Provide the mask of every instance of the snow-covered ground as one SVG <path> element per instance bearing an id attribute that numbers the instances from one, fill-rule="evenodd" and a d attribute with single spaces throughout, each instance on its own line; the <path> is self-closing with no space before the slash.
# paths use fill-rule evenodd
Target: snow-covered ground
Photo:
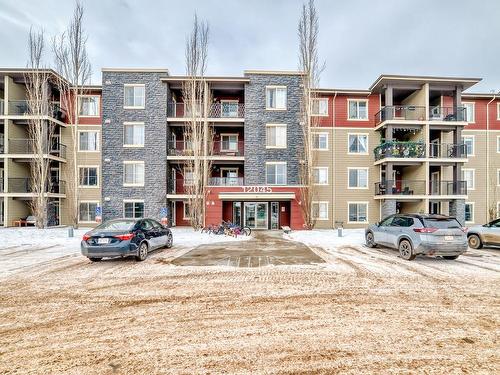
<path id="1" fill-rule="evenodd" d="M 59 259 L 63 259 L 80 256 L 80 244 L 82 236 L 92 228 L 81 228 L 74 231 L 74 237 L 68 237 L 68 227 L 62 227 L 43 229 L 39 229 L 32 227 L 25 227 L 21 228 L 10 228 L 0 229 L 0 276 L 7 276 L 32 266 L 39 265 Z M 190 228 L 172 228 L 174 240 L 174 247 L 173 251 L 183 253 L 199 245 L 223 242 L 243 241 L 252 238 L 244 236 L 236 238 L 220 235 L 213 235 L 197 232 Z"/>
<path id="2" fill-rule="evenodd" d="M 298 241 L 310 246 L 316 246 L 324 248 L 325 250 L 332 249 L 342 246 L 349 246 L 364 245 L 364 229 L 343 229 L 343 237 L 339 237 L 337 230 L 327 230 L 295 231 L 288 234 L 284 234 L 284 237 L 291 240 Z"/>

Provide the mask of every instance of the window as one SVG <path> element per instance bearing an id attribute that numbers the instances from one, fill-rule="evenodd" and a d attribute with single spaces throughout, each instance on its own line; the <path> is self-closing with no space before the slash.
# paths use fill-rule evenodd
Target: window
<path id="1" fill-rule="evenodd" d="M 84 152 L 94 152 L 99 150 L 98 141 L 99 143 L 99 135 L 97 131 L 79 131 L 79 145 L 78 150 Z"/>
<path id="2" fill-rule="evenodd" d="M 287 125 L 283 124 L 266 124 L 266 148 L 287 148 Z"/>
<path id="3" fill-rule="evenodd" d="M 183 202 L 183 219 L 186 220 L 190 219 L 190 210 L 189 203 L 185 202 Z"/>
<path id="4" fill-rule="evenodd" d="M 238 135 L 236 134 L 221 134 L 221 151 L 238 151 Z"/>
<path id="5" fill-rule="evenodd" d="M 124 85 L 124 108 L 145 108 L 145 85 Z"/>
<path id="6" fill-rule="evenodd" d="M 266 163 L 266 183 L 270 185 L 285 185 L 287 180 L 287 166 L 285 162 L 275 162 L 271 163 Z"/>
<path id="7" fill-rule="evenodd" d="M 328 133 L 313 133 L 313 149 L 318 150 L 328 150 Z"/>
<path id="8" fill-rule="evenodd" d="M 369 220 L 367 219 L 368 203 L 366 202 L 348 202 L 348 222 L 355 223 L 365 223 Z"/>
<path id="9" fill-rule="evenodd" d="M 348 134 L 348 153 L 351 154 L 368 154 L 368 135 L 366 134 Z"/>
<path id="10" fill-rule="evenodd" d="M 366 100 L 359 100 L 349 99 L 348 102 L 348 119 L 351 120 L 367 120 L 368 118 L 368 101 Z"/>
<path id="11" fill-rule="evenodd" d="M 391 226 L 402 227 L 411 227 L 414 223 L 414 219 L 412 218 L 399 216 L 395 216 L 392 221 Z"/>
<path id="12" fill-rule="evenodd" d="M 474 123 L 475 121 L 475 103 L 467 102 L 463 102 L 462 104 L 465 108 L 466 114 L 465 112 L 466 120 L 469 123 Z"/>
<path id="13" fill-rule="evenodd" d="M 500 186 L 500 169 L 497 169 L 497 186 Z"/>
<path id="14" fill-rule="evenodd" d="M 312 99 L 311 106 L 311 112 L 313 116 L 328 116 L 328 98 L 314 98 L 316 99 Z"/>
<path id="15" fill-rule="evenodd" d="M 368 169 L 366 168 L 348 168 L 348 188 L 351 189 L 367 189 L 368 187 Z"/>
<path id="16" fill-rule="evenodd" d="M 144 201 L 140 200 L 127 200 L 125 201 L 124 202 L 124 217 L 127 218 L 132 218 L 136 219 L 144 217 Z"/>
<path id="17" fill-rule="evenodd" d="M 328 220 L 328 202 L 312 202 L 312 217 L 318 220 Z"/>
<path id="18" fill-rule="evenodd" d="M 315 167 L 313 171 L 314 183 L 318 185 L 327 185 L 328 183 L 328 167 Z"/>
<path id="19" fill-rule="evenodd" d="M 465 204 L 465 222 L 474 222 L 474 203 L 470 202 L 466 203 Z"/>
<path id="20" fill-rule="evenodd" d="M 184 176 L 183 185 L 186 186 L 192 186 L 194 182 L 194 173 L 190 170 L 186 168 L 185 170 L 184 168 Z"/>
<path id="21" fill-rule="evenodd" d="M 287 88 L 284 86 L 277 87 L 269 86 L 266 89 L 266 109 L 282 110 L 286 110 L 287 100 Z"/>
<path id="22" fill-rule="evenodd" d="M 500 153 L 500 136 L 497 136 L 497 153 Z"/>
<path id="23" fill-rule="evenodd" d="M 100 202 L 80 202 L 79 207 L 79 222 L 94 222 L 96 218 L 96 208 L 98 207 L 99 203 Z"/>
<path id="24" fill-rule="evenodd" d="M 497 120 L 500 120 L 500 103 L 497 103 Z"/>
<path id="25" fill-rule="evenodd" d="M 99 102 L 100 100 L 99 96 L 79 96 L 79 116 L 86 117 L 98 117 L 99 115 Z"/>
<path id="26" fill-rule="evenodd" d="M 467 190 L 474 190 L 475 188 L 475 170 L 473 169 L 462 169 L 462 180 L 466 181 Z"/>
<path id="27" fill-rule="evenodd" d="M 94 166 L 92 167 L 79 167 L 79 183 L 80 187 L 98 187 L 98 167 Z"/>
<path id="28" fill-rule="evenodd" d="M 144 147 L 145 141 L 145 128 L 144 123 L 124 123 L 124 147 Z"/>
<path id="29" fill-rule="evenodd" d="M 124 162 L 124 186 L 144 186 L 144 162 L 136 161 L 132 161 L 128 162 Z"/>
<path id="30" fill-rule="evenodd" d="M 464 136 L 462 137 L 462 141 L 466 146 L 467 152 L 467 156 L 474 156 L 474 136 Z"/>

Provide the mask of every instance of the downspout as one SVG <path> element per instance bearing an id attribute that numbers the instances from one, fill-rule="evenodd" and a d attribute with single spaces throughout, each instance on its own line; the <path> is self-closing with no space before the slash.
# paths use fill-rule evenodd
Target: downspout
<path id="1" fill-rule="evenodd" d="M 489 107 L 492 102 L 496 99 L 497 94 L 493 94 L 492 99 L 487 103 L 486 112 L 486 204 L 487 212 L 486 210 L 487 218 L 487 222 L 491 221 L 489 217 L 490 203 L 490 193 L 489 188 L 490 170 L 489 172 L 490 166 L 489 160 L 490 158 L 490 148 L 489 125 Z"/>
<path id="2" fill-rule="evenodd" d="M 333 98 L 332 109 L 332 138 L 329 142 L 329 148 L 331 144 L 332 150 L 332 177 L 335 175 L 335 155 L 336 149 L 334 149 L 334 140 L 336 139 L 335 134 L 336 129 L 335 128 L 335 121 L 336 115 L 335 106 L 337 94 L 336 91 Z M 332 224 L 333 229 L 335 229 L 335 221 L 337 208 L 336 204 L 335 195 L 336 189 L 335 187 L 337 182 L 335 178 L 332 178 L 332 203 L 333 210 L 332 215 L 333 219 Z"/>

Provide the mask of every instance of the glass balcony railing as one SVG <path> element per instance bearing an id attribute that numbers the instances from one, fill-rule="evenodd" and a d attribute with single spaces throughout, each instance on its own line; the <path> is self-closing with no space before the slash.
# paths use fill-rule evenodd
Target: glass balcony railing
<path id="1" fill-rule="evenodd" d="M 441 196 L 452 195 L 467 195 L 467 181 L 462 181 L 458 180 L 456 181 L 445 181 L 439 180 L 441 181 L 430 181 L 429 191 L 431 195 L 437 195 Z"/>
<path id="2" fill-rule="evenodd" d="M 211 155 L 226 156 L 244 156 L 244 141 L 233 141 L 229 140 L 225 141 L 217 141 L 211 142 L 212 151 Z M 170 156 L 194 156 L 193 148 L 189 142 L 181 141 L 168 141 L 167 154 Z"/>
<path id="3" fill-rule="evenodd" d="M 426 186 L 427 182 L 424 180 L 387 180 L 375 183 L 375 195 L 379 196 L 382 195 L 426 195 Z M 446 181 L 441 180 L 437 181 L 432 181 L 428 182 L 429 186 L 429 195 L 441 196 L 460 195 L 467 195 L 467 182 L 458 180 L 456 181 Z"/>
<path id="4" fill-rule="evenodd" d="M 425 112 L 425 106 L 394 105 L 395 106 L 387 106 L 383 107 L 380 111 L 376 113 L 375 118 L 377 125 L 387 120 L 407 120 L 422 121 L 426 119 Z"/>
<path id="5" fill-rule="evenodd" d="M 27 100 L 8 100 L 8 114 L 15 116 L 21 116 L 30 115 L 30 109 Z M 52 102 L 48 104 L 47 112 L 47 116 L 49 116 L 60 121 L 64 121 L 66 118 L 66 111 L 62 108 L 58 102 Z"/>
<path id="6" fill-rule="evenodd" d="M 434 121 L 466 121 L 466 107 L 449 107 L 435 106 L 431 106 L 429 113 L 429 120 Z"/>
<path id="7" fill-rule="evenodd" d="M 29 139 L 9 139 L 9 154 L 34 154 L 32 141 Z M 44 153 L 63 158 L 66 158 L 66 145 L 56 142 L 52 142 L 51 144 L 46 146 Z"/>
<path id="8" fill-rule="evenodd" d="M 467 158 L 467 148 L 466 144 L 457 144 L 435 143 L 429 143 L 429 158 Z"/>
<path id="9" fill-rule="evenodd" d="M 245 103 L 232 102 L 228 101 L 229 102 L 221 102 L 213 103 L 208 106 L 208 118 L 244 118 L 245 112 Z M 205 117 L 203 103 L 197 103 L 193 106 L 185 103 L 177 103 L 171 102 L 167 104 L 167 117 L 180 118 Z"/>
<path id="10" fill-rule="evenodd" d="M 213 177 L 209 179 L 209 185 L 212 186 L 243 186 L 244 184 L 244 178 L 242 177 Z"/>

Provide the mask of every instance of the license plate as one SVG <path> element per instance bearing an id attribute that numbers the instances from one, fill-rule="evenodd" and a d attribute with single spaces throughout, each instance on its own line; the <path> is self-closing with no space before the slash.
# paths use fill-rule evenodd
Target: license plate
<path id="1" fill-rule="evenodd" d="M 109 238 L 98 238 L 97 243 L 100 244 L 108 244 L 110 242 Z"/>
<path id="2" fill-rule="evenodd" d="M 452 236 L 445 236 L 444 239 L 446 241 L 451 241 L 455 238 Z"/>

